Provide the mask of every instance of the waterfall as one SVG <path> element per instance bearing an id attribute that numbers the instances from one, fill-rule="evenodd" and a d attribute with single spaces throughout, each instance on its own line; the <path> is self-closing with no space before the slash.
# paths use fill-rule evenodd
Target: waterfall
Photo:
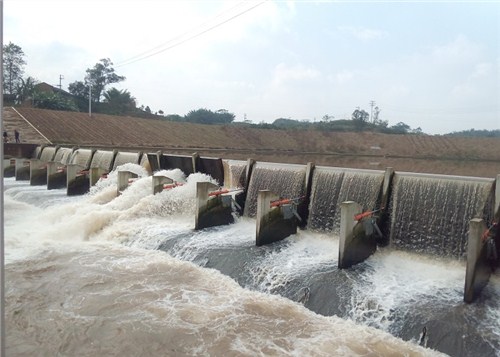
<path id="1" fill-rule="evenodd" d="M 389 207 L 391 219 L 391 245 L 399 249 L 408 250 L 418 253 L 430 254 L 449 257 L 463 258 L 466 253 L 469 225 L 469 221 L 473 218 L 487 218 L 492 215 L 487 208 L 487 203 L 491 201 L 493 186 L 493 181 L 487 179 L 432 175 L 398 173 L 394 176 L 392 196 Z"/>
<path id="2" fill-rule="evenodd" d="M 354 170 L 323 167 L 316 167 L 313 177 L 311 192 L 311 197 L 309 223 L 308 228 L 320 231 L 331 231 L 338 233 L 340 226 L 340 204 L 347 200 L 355 201 L 362 205 L 364 209 L 369 210 L 375 209 L 384 177 L 384 171 L 358 170 Z"/>
<path id="3" fill-rule="evenodd" d="M 118 152 L 116 155 L 112 168 L 115 169 L 119 166 L 122 165 L 126 164 L 131 163 L 137 164 L 138 162 L 139 156 L 138 158 L 138 153 L 128 152 Z"/>
<path id="4" fill-rule="evenodd" d="M 230 188 L 243 188 L 245 185 L 246 161 L 230 160 L 223 160 L 224 170 L 224 183 L 225 187 Z"/>
<path id="5" fill-rule="evenodd" d="M 91 164 L 90 168 L 91 167 L 97 167 L 101 168 L 105 170 L 111 170 L 113 161 L 114 153 L 111 151 L 106 151 L 98 150 L 94 153 Z"/>
<path id="6" fill-rule="evenodd" d="M 76 164 L 84 168 L 88 168 L 89 167 L 92 156 L 92 151 L 89 149 L 78 149 L 73 152 L 70 161 L 72 164 Z"/>
<path id="7" fill-rule="evenodd" d="M 53 160 L 54 162 L 64 164 L 62 165 L 66 165 L 69 161 L 69 157 L 70 158 L 72 153 L 72 149 L 68 148 L 60 148 L 56 153 Z"/>
<path id="8" fill-rule="evenodd" d="M 54 147 L 45 147 L 42 151 L 40 156 L 40 160 L 43 162 L 48 162 L 52 160 L 53 159 L 56 152 L 56 148 Z"/>
<path id="9" fill-rule="evenodd" d="M 306 165 L 296 165 L 269 163 L 256 163 L 253 169 L 249 185 L 245 206 L 244 216 L 254 217 L 257 210 L 257 198 L 259 190 L 269 190 L 284 198 L 295 198 L 305 195 L 305 181 Z"/>

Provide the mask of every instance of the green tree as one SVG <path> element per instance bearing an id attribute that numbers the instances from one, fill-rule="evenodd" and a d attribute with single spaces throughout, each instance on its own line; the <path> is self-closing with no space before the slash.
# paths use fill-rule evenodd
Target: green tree
<path id="1" fill-rule="evenodd" d="M 68 111 L 78 111 L 78 108 L 74 102 L 70 99 L 64 97 L 59 94 L 55 93 L 41 92 L 35 92 L 34 99 L 33 103 L 35 108 Z"/>
<path id="2" fill-rule="evenodd" d="M 360 110 L 358 107 L 352 114 L 352 119 L 355 123 L 355 125 L 356 129 L 360 131 L 364 128 L 368 121 L 369 117 L 369 113 L 364 110 Z"/>
<path id="3" fill-rule="evenodd" d="M 134 111 L 136 108 L 136 103 L 135 99 L 126 89 L 122 90 L 119 90 L 114 87 L 104 92 L 104 98 L 103 102 L 107 104 L 109 110 L 105 110 L 110 114 L 125 114 Z"/>
<path id="4" fill-rule="evenodd" d="M 117 75 L 113 67 L 113 64 L 109 58 L 103 58 L 94 67 L 86 70 L 87 75 L 85 77 L 84 81 L 76 81 L 68 85 L 68 91 L 72 94 L 81 98 L 88 98 L 89 86 L 91 86 L 91 98 L 93 102 L 99 103 L 107 85 L 124 81 L 126 77 Z"/>
<path id="5" fill-rule="evenodd" d="M 16 104 L 20 104 L 24 102 L 26 100 L 30 98 L 33 98 L 33 96 L 35 92 L 35 85 L 39 82 L 34 78 L 29 76 L 25 79 L 21 79 L 21 80 L 17 87 L 15 95 L 16 95 Z"/>
<path id="6" fill-rule="evenodd" d="M 89 91 L 89 87 L 84 82 L 80 81 L 76 81 L 71 83 L 68 85 L 68 91 L 73 95 L 80 98 L 86 99 L 88 100 Z"/>
<path id="7" fill-rule="evenodd" d="M 20 84 L 22 77 L 24 73 L 24 67 L 26 64 L 24 57 L 25 55 L 20 46 L 16 45 L 9 41 L 9 44 L 3 46 L 3 79 L 4 93 L 14 95 L 17 88 Z"/>
<path id="8" fill-rule="evenodd" d="M 188 122 L 204 124 L 226 124 L 230 123 L 234 120 L 235 116 L 233 113 L 231 113 L 224 109 L 220 109 L 216 112 L 207 109 L 201 108 L 203 109 L 194 110 L 190 111 L 184 118 L 185 121 Z"/>
<path id="9" fill-rule="evenodd" d="M 400 122 L 390 127 L 393 133 L 400 134 L 407 134 L 411 129 L 411 127 L 405 123 L 404 122 Z"/>

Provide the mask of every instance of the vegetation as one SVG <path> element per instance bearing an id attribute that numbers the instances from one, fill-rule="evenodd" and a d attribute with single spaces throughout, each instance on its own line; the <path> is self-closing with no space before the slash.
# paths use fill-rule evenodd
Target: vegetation
<path id="1" fill-rule="evenodd" d="M 33 100 L 33 105 L 35 108 L 68 111 L 78 111 L 78 108 L 73 100 L 65 97 L 58 93 L 39 92 L 35 92 Z"/>
<path id="2" fill-rule="evenodd" d="M 85 76 L 84 81 L 76 81 L 69 84 L 68 91 L 74 96 L 88 101 L 90 93 L 92 103 L 99 103 L 107 85 L 120 82 L 125 80 L 125 77 L 117 75 L 113 67 L 113 64 L 109 58 L 105 58 L 100 60 L 93 68 L 88 68 L 86 71 L 87 75 Z"/>
<path id="3" fill-rule="evenodd" d="M 16 95 L 15 91 L 21 83 L 22 77 L 24 73 L 24 67 L 26 63 L 24 56 L 25 55 L 20 46 L 14 44 L 9 41 L 9 44 L 3 46 L 3 80 L 4 94 Z"/>
<path id="4" fill-rule="evenodd" d="M 128 113 L 132 112 L 136 110 L 136 105 L 135 98 L 131 96 L 130 92 L 126 90 L 119 90 L 113 87 L 104 93 L 104 102 L 108 105 L 102 109 L 108 114 L 119 115 L 124 115 Z"/>
<path id="5" fill-rule="evenodd" d="M 500 131 L 499 129 L 495 130 L 479 130 L 472 129 L 463 131 L 455 132 L 451 132 L 453 133 L 446 134 L 446 136 L 457 137 L 485 137 L 500 138 Z"/>
<path id="6" fill-rule="evenodd" d="M 190 111 L 187 115 L 184 116 L 183 121 L 192 123 L 207 124 L 228 124 L 234 121 L 235 115 L 231 113 L 224 109 L 220 109 L 215 112 L 204 108 L 202 109 L 194 110 Z"/>
<path id="7" fill-rule="evenodd" d="M 412 129 L 409 125 L 399 121 L 396 125 L 389 126 L 387 121 L 379 120 L 380 108 L 375 106 L 371 120 L 368 112 L 358 107 L 353 112 L 350 119 L 334 120 L 334 116 L 324 115 L 320 121 L 298 120 L 287 118 L 278 118 L 272 123 L 264 123 L 254 124 L 247 120 L 242 123 L 234 123 L 235 115 L 224 108 L 214 111 L 204 108 L 192 110 L 183 116 L 176 114 L 164 114 L 163 110 L 154 113 L 149 106 L 141 105 L 138 109 L 136 100 L 127 89 L 121 90 L 114 87 L 106 89 L 110 84 L 123 82 L 126 78 L 115 73 L 112 61 L 108 58 L 102 59 L 91 68 L 87 69 L 83 80 L 70 83 L 68 87 L 69 93 L 51 86 L 49 91 L 40 89 L 38 81 L 30 76 L 23 78 L 24 68 L 26 64 L 25 55 L 21 47 L 12 43 L 3 46 L 3 69 L 4 101 L 7 105 L 31 105 L 37 108 L 73 111 L 89 111 L 89 93 L 91 96 L 92 112 L 115 115 L 143 117 L 163 120 L 204 124 L 228 124 L 269 129 L 338 131 L 350 132 L 355 131 L 367 131 L 394 134 L 423 134 L 421 128 Z M 454 132 L 446 135 L 451 136 L 474 137 L 500 137 L 500 130 L 479 130 L 471 129 L 467 131 Z"/>

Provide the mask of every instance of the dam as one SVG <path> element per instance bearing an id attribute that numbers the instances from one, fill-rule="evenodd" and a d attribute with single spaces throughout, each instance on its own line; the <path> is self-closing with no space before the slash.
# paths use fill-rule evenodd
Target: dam
<path id="1" fill-rule="evenodd" d="M 57 155 L 58 147 L 36 147 L 31 157 L 14 162 L 14 169 L 5 167 L 15 175 L 6 179 L 6 195 L 14 212 L 21 212 L 23 203 L 49 210 L 49 219 L 67 235 L 84 241 L 117 242 L 126 247 L 165 252 L 173 258 L 194 263 L 204 269 L 215 269 L 237 282 L 241 288 L 266 294 L 261 297 L 280 296 L 299 303 L 321 316 L 336 316 L 387 332 L 413 345 L 399 347 L 399 351 L 410 351 L 417 345 L 451 355 L 472 356 L 496 356 L 500 347 L 500 280 L 497 271 L 487 274 L 483 272 L 498 266 L 498 232 L 494 228 L 499 208 L 498 177 L 490 178 L 419 174 L 389 170 L 360 170 L 348 168 L 308 165 L 295 165 L 248 160 L 244 161 L 168 153 L 116 152 L 103 150 L 94 158 L 98 150 L 74 148 L 72 156 Z M 196 186 L 206 181 L 219 188 L 242 189 L 233 195 L 234 223 L 195 231 Z M 371 255 L 348 268 L 339 268 L 339 252 L 341 241 L 344 202 L 355 202 L 361 208 L 350 217 L 351 224 L 357 214 L 363 214 L 356 225 L 376 248 Z M 259 193 L 266 190 L 275 194 L 269 209 L 282 212 L 286 220 L 299 228 L 295 233 L 266 245 L 256 245 L 256 224 L 259 208 Z M 28 159 L 50 163 L 57 159 L 60 172 L 67 172 L 65 186 L 54 189 L 31 183 Z M 473 298 L 466 298 L 464 290 L 466 270 L 469 265 L 477 266 L 479 287 L 472 288 Z M 468 263 L 470 239 L 480 243 L 479 263 Z M 166 176 L 178 185 L 166 184 L 160 192 L 153 192 L 154 176 Z M 119 171 L 131 172 L 136 176 L 117 194 Z M 479 230 L 479 237 L 471 237 L 476 219 L 487 228 Z M 92 172 L 99 168 L 99 179 L 92 179 Z M 110 163 L 119 156 L 125 158 L 115 165 Z M 496 250 L 484 248 L 488 240 Z M 368 348 L 359 340 L 361 349 Z"/>

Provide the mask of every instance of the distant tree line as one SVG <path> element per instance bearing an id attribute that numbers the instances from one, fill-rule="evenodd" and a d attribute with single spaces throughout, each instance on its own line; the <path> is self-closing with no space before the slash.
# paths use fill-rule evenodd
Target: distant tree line
<path id="1" fill-rule="evenodd" d="M 500 138 L 500 131 L 499 129 L 495 130 L 480 130 L 470 129 L 468 130 L 467 130 L 446 134 L 446 136 L 457 137 L 483 137 Z"/>
<path id="2" fill-rule="evenodd" d="M 333 116 L 325 115 L 320 121 L 298 120 L 287 118 L 278 118 L 271 124 L 261 123 L 256 126 L 263 128 L 285 129 L 308 130 L 333 131 L 340 131 L 349 132 L 358 131 L 356 132 L 367 131 L 391 134 L 423 134 L 422 129 L 420 128 L 413 129 L 408 125 L 402 122 L 389 126 L 387 121 L 378 119 L 378 112 L 380 112 L 377 107 L 377 114 L 371 122 L 369 120 L 369 114 L 365 111 L 358 108 L 353 111 L 350 119 L 333 120 Z"/>
<path id="3" fill-rule="evenodd" d="M 25 55 L 21 47 L 12 43 L 3 46 L 3 72 L 4 104 L 9 105 L 24 105 L 28 103 L 35 108 L 74 111 L 88 111 L 90 102 L 92 112 L 126 116 L 144 117 L 172 121 L 205 124 L 229 124 L 261 128 L 278 129 L 336 131 L 368 131 L 392 134 L 423 134 L 422 129 L 418 128 L 413 129 L 408 125 L 402 122 L 389 126 L 387 121 L 379 119 L 380 110 L 377 106 L 370 121 L 369 113 L 358 107 L 353 112 L 350 119 L 333 120 L 335 117 L 325 114 L 320 121 L 300 120 L 285 118 L 278 118 L 272 123 L 262 123 L 254 124 L 247 120 L 242 123 L 234 121 L 236 115 L 223 108 L 215 111 L 204 108 L 189 111 L 186 115 L 170 114 L 165 115 L 162 110 L 154 112 L 147 106 L 142 105 L 138 108 L 136 100 L 127 89 L 121 90 L 114 87 L 108 88 L 110 85 L 124 81 L 126 77 L 116 74 L 112 61 L 108 58 L 102 59 L 91 68 L 86 69 L 83 79 L 69 84 L 68 92 L 49 86 L 55 90 L 49 91 L 40 89 L 41 85 L 35 78 L 28 76 L 24 78 Z M 446 135 L 451 136 L 480 137 L 500 137 L 500 130 L 479 130 L 471 129 L 467 131 L 454 132 Z"/>

